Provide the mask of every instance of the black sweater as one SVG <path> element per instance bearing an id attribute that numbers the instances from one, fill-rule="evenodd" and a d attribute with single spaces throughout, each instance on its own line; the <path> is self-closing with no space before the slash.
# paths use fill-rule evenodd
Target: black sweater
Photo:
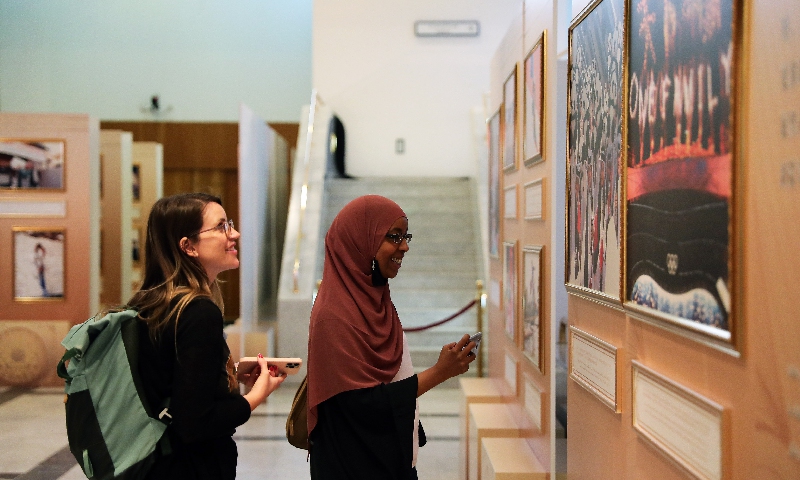
<path id="1" fill-rule="evenodd" d="M 218 307 L 210 299 L 200 298 L 192 301 L 184 310 L 177 323 L 177 338 L 174 320 L 165 327 L 157 345 L 152 343 L 145 322 L 140 323 L 140 352 L 139 369 L 149 402 L 154 408 L 162 403 L 164 398 L 170 398 L 169 410 L 173 420 L 167 430 L 173 453 L 158 459 L 147 478 L 151 480 L 162 479 L 234 479 L 236 473 L 237 449 L 232 437 L 236 427 L 246 422 L 251 414 L 249 403 L 237 392 L 231 393 L 228 389 L 226 366 L 229 350 L 223 336 L 223 317 Z"/>

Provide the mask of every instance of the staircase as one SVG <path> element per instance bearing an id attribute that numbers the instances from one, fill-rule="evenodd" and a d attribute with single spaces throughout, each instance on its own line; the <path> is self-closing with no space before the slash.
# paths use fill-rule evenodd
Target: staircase
<path id="1" fill-rule="evenodd" d="M 324 236 L 337 213 L 352 199 L 368 194 L 378 194 L 396 201 L 409 217 L 409 230 L 414 236 L 397 277 L 390 280 L 392 298 L 404 328 L 411 328 L 431 324 L 454 314 L 476 297 L 476 280 L 482 278 L 479 236 L 475 218 L 476 202 L 471 180 L 466 178 L 426 178 L 390 177 L 350 179 L 330 178 L 326 180 L 326 193 L 320 236 Z M 459 340 L 465 333 L 473 334 L 476 330 L 477 314 L 475 306 L 462 315 L 442 325 L 423 331 L 406 333 L 415 371 L 421 371 L 435 364 L 442 345 Z M 322 278 L 322 270 L 324 242 L 320 241 L 316 278 Z M 467 375 L 475 377 L 477 369 L 473 366 Z M 449 380 L 449 386 L 456 386 L 455 380 Z"/>

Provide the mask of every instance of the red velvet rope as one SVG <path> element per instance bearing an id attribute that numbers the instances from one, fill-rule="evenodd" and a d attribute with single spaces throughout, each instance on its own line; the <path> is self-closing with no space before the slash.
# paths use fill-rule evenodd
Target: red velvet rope
<path id="1" fill-rule="evenodd" d="M 418 327 L 408 328 L 403 328 L 403 332 L 415 332 L 427 330 L 434 327 L 441 325 L 450 321 L 454 319 L 462 314 L 468 310 L 476 304 L 476 300 L 474 299 L 460 310 L 452 315 L 442 320 L 433 323 L 428 325 Z"/>

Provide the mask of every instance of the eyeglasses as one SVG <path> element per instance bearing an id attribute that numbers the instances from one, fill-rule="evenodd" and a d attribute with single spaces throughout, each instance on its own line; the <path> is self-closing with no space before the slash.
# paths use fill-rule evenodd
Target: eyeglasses
<path id="1" fill-rule="evenodd" d="M 386 234 L 385 237 L 390 239 L 394 244 L 399 245 L 401 244 L 404 239 L 408 243 L 410 243 L 412 239 L 412 234 L 408 233 L 404 235 L 398 234 Z"/>
<path id="2" fill-rule="evenodd" d="M 220 230 L 225 233 L 226 237 L 230 237 L 231 232 L 234 228 L 234 223 L 232 219 L 222 222 L 216 226 L 208 229 L 202 230 L 190 236 L 196 236 L 203 233 L 214 230 Z"/>

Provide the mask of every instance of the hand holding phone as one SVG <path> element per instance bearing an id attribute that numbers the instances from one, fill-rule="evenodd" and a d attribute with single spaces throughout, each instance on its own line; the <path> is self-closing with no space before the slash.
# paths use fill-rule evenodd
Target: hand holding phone
<path id="1" fill-rule="evenodd" d="M 470 352 L 476 356 L 478 355 L 478 349 L 481 342 L 482 336 L 482 332 L 478 332 L 470 336 L 470 337 L 467 343 L 471 342 L 475 342 L 475 347 Z"/>
<path id="2" fill-rule="evenodd" d="M 302 364 L 302 359 L 298 358 L 266 358 L 269 367 L 276 366 L 278 374 L 283 375 L 297 374 Z M 242 357 L 237 366 L 237 377 L 248 374 L 254 370 L 258 365 L 258 361 L 257 357 Z"/>

